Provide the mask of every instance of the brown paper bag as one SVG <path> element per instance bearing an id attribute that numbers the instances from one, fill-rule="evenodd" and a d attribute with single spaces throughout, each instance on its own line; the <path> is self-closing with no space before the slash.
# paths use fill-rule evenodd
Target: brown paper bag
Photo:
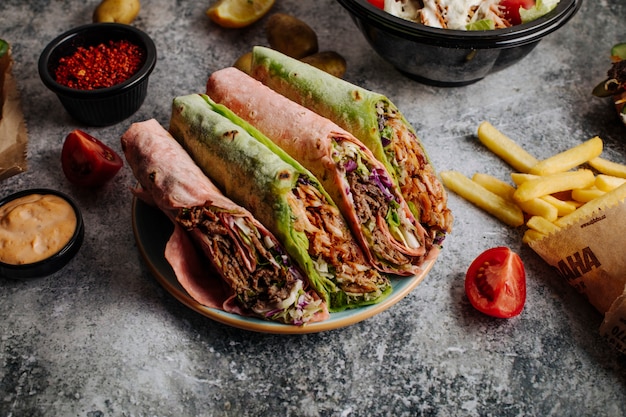
<path id="1" fill-rule="evenodd" d="M 0 58 L 0 180 L 4 179 L 16 174 L 23 172 L 27 169 L 27 149 L 28 137 L 25 122 L 21 108 L 19 95 L 16 84 L 11 72 L 13 62 L 11 57 L 10 48 L 8 52 Z"/>
<path id="2" fill-rule="evenodd" d="M 626 353 L 626 248 L 626 184 L 615 191 L 615 199 L 597 207 L 588 215 L 562 228 L 558 231 L 542 239 L 529 242 L 530 247 L 549 264 L 555 268 L 559 275 L 585 296 L 598 311 L 604 315 L 604 320 L 600 328 L 601 335 L 621 352 Z"/>

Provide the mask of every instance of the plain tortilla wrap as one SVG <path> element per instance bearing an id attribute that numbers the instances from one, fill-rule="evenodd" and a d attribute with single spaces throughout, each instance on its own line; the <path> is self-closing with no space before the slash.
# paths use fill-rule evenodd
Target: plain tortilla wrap
<path id="1" fill-rule="evenodd" d="M 180 283 L 193 299 L 203 305 L 242 315 L 246 315 L 291 324 L 301 324 L 322 320 L 328 317 L 327 307 L 313 291 L 306 291 L 306 281 L 302 272 L 286 257 L 279 263 L 273 259 L 285 254 L 276 238 L 246 210 L 223 195 L 205 175 L 175 139 L 155 119 L 132 124 L 122 137 L 121 141 L 125 156 L 140 186 L 133 190 L 137 197 L 159 208 L 174 223 L 174 230 L 166 246 L 165 255 Z M 269 242 L 267 251 L 260 242 Z M 208 260 L 217 273 L 207 267 Z M 303 301 L 296 302 L 301 296 Z"/>
<path id="2" fill-rule="evenodd" d="M 363 88 L 331 75 L 319 69 L 266 47 L 254 46 L 252 54 L 251 75 L 272 89 L 303 106 L 329 119 L 351 133 L 367 146 L 393 176 L 416 218 L 423 224 L 434 244 L 440 244 L 452 228 L 453 217 L 447 205 L 447 195 L 415 130 L 398 109 L 386 96 Z"/>
<path id="3" fill-rule="evenodd" d="M 383 164 L 375 158 L 371 151 L 352 135 L 329 120 L 305 108 L 277 93 L 243 72 L 231 67 L 212 73 L 207 82 L 207 94 L 214 100 L 224 105 L 251 124 L 314 174 L 319 179 L 347 220 L 353 233 L 372 264 L 382 272 L 406 276 L 419 273 L 427 255 L 436 256 L 438 248 L 429 253 L 432 247 L 424 238 L 424 229 L 415 219 L 402 195 Z"/>
<path id="4" fill-rule="evenodd" d="M 238 118 L 222 106 L 215 105 L 207 96 L 196 94 L 174 98 L 170 123 L 170 131 L 203 170 L 229 197 L 249 210 L 281 241 L 289 254 L 307 274 L 311 285 L 328 303 L 331 312 L 379 302 L 391 292 L 390 280 L 370 267 L 340 214 L 321 185 L 313 175 L 277 147 L 267 147 L 271 142 L 265 138 L 263 144 L 259 139 L 262 135 L 252 127 L 230 121 Z M 310 218 L 308 213 L 324 210 L 324 219 Z M 305 199 L 313 199 L 311 204 Z M 301 197 L 303 191 L 307 196 Z"/>

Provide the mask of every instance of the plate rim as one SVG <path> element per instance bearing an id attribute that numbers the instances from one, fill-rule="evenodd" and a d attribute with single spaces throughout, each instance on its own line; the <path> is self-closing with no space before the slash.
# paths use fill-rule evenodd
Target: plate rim
<path id="1" fill-rule="evenodd" d="M 138 220 L 139 211 L 148 209 L 158 211 L 159 209 L 140 200 L 137 196 L 133 196 L 131 211 L 132 226 L 134 238 L 141 257 L 151 273 L 164 289 L 185 306 L 198 313 L 222 324 L 249 331 L 272 334 L 307 334 L 316 333 L 339 329 L 353 325 L 379 314 L 393 306 L 403 299 L 424 280 L 434 265 L 439 255 L 425 262 L 420 273 L 409 277 L 392 278 L 392 281 L 409 280 L 412 281 L 398 289 L 394 288 L 389 296 L 379 303 L 337 313 L 330 313 L 330 318 L 320 322 L 310 323 L 300 326 L 264 321 L 258 318 L 241 316 L 221 310 L 202 305 L 192 298 L 177 281 L 173 282 L 153 261 L 154 256 L 160 256 L 156 254 L 151 254 L 142 237 Z M 342 315 L 342 313 L 348 313 L 347 317 L 341 317 L 333 319 L 333 315 Z M 168 271 L 173 275 L 173 270 Z"/>

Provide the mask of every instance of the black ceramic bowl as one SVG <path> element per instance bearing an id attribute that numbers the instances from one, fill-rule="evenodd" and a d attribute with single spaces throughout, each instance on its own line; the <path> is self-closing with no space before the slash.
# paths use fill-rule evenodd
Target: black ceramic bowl
<path id="1" fill-rule="evenodd" d="M 70 204 L 76 216 L 76 225 L 72 236 L 68 242 L 58 251 L 45 259 L 30 263 L 20 264 L 7 263 L 0 261 L 0 277 L 19 280 L 24 280 L 43 277 L 55 273 L 65 266 L 76 254 L 79 250 L 82 244 L 84 237 L 84 224 L 81 212 L 76 203 L 68 196 L 58 191 L 50 189 L 39 188 L 25 190 L 15 193 L 0 199 L 0 208 L 13 200 L 33 194 L 50 195 L 58 196 Z"/>
<path id="2" fill-rule="evenodd" d="M 457 86 L 469 84 L 480 80 L 490 73 L 503 69 L 519 61 L 535 48 L 542 38 L 560 28 L 577 13 L 583 0 L 561 0 L 554 10 L 534 21 L 504 29 L 484 31 L 469 31 L 434 28 L 402 19 L 383 11 L 364 0 L 336 0 L 346 9 L 361 32 L 372 47 L 381 57 L 407 76 L 427 84 L 445 86 Z"/>
<path id="3" fill-rule="evenodd" d="M 95 23 L 81 26 L 70 30 L 62 34 L 49 43 L 40 55 L 38 68 L 41 79 L 46 86 L 57 95 L 63 106 L 74 119 L 89 126 L 104 126 L 114 124 L 127 118 L 138 110 L 146 97 L 149 77 L 156 63 L 156 48 L 154 43 L 148 35 L 140 30 L 129 25 L 110 23 Z M 90 90 L 85 90 L 70 88 L 56 82 L 54 74 L 60 58 L 72 55 L 78 47 L 88 47 L 119 40 L 125 40 L 143 49 L 145 53 L 145 59 L 142 66 L 132 77 L 112 87 Z"/>

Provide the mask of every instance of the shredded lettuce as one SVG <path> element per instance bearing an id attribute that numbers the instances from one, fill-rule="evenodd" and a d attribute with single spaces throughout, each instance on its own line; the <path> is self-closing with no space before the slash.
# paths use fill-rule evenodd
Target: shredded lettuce
<path id="1" fill-rule="evenodd" d="M 391 142 L 392 141 L 394 132 L 391 126 L 386 126 L 381 130 L 380 131 L 381 140 L 383 147 L 384 147 L 388 146 Z"/>
<path id="2" fill-rule="evenodd" d="M 521 6 L 519 10 L 522 23 L 528 23 L 548 13 L 554 9 L 560 1 L 558 0 L 537 0 L 536 5 L 529 9 L 522 8 Z M 466 25 L 466 29 L 472 31 L 495 30 L 495 22 L 490 19 L 481 19 Z"/>
<path id="3" fill-rule="evenodd" d="M 414 227 L 404 213 L 396 199 L 396 197 L 392 191 L 393 183 L 387 172 L 384 170 L 376 168 L 370 169 L 364 162 L 365 157 L 360 149 L 355 145 L 348 141 L 341 141 L 333 140 L 333 144 L 335 151 L 333 154 L 334 161 L 343 165 L 347 172 L 357 171 L 361 176 L 378 187 L 389 205 L 389 209 L 385 218 L 387 224 L 390 232 L 395 239 L 410 247 L 415 248 L 420 247 L 419 242 L 415 234 L 416 232 Z M 372 237 L 367 232 L 373 230 L 376 226 L 375 219 L 371 219 L 366 224 L 362 224 L 363 232 L 368 240 Z"/>
<path id="4" fill-rule="evenodd" d="M 534 20 L 550 12 L 556 7 L 560 0 L 537 0 L 535 6 L 529 9 L 520 8 L 520 16 L 523 24 Z"/>
<path id="5" fill-rule="evenodd" d="M 495 23 L 493 20 L 489 19 L 482 19 L 477 21 L 469 23 L 466 27 L 467 30 L 475 31 L 490 30 L 494 30 L 495 28 Z"/>
<path id="6" fill-rule="evenodd" d="M 310 321 L 318 312 L 322 311 L 321 305 L 322 299 L 314 299 L 311 295 L 307 294 L 301 286 L 297 286 L 290 296 L 289 299 L 275 309 L 265 313 L 265 317 L 274 321 L 279 321 L 296 325 L 303 325 Z"/>

